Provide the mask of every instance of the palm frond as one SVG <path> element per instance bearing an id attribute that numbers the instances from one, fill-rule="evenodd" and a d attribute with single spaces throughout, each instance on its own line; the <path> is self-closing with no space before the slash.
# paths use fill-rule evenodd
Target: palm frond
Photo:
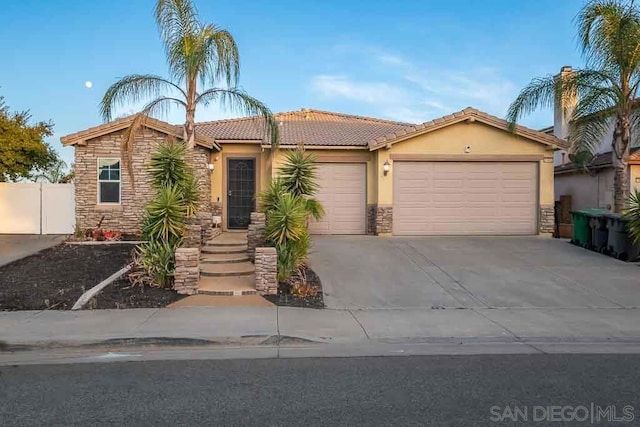
<path id="1" fill-rule="evenodd" d="M 252 97 L 242 90 L 237 88 L 213 88 L 203 92 L 196 97 L 196 104 L 201 104 L 206 106 L 213 102 L 219 103 L 223 108 L 246 115 L 252 115 L 261 116 L 265 123 L 265 138 L 269 138 L 272 149 L 278 148 L 279 134 L 277 121 L 267 106 L 257 99 Z"/>
<path id="2" fill-rule="evenodd" d="M 237 87 L 240 68 L 240 60 L 238 48 L 234 38 L 227 30 L 221 29 L 214 25 L 208 25 L 203 29 L 204 47 L 206 68 L 206 72 L 202 74 L 203 80 L 203 85 L 205 82 L 204 78 L 207 74 L 213 84 L 219 79 L 224 80 L 228 87 Z"/>
<path id="3" fill-rule="evenodd" d="M 623 217 L 629 221 L 629 231 L 635 243 L 640 242 L 640 191 L 636 190 L 630 194 Z"/>
<path id="4" fill-rule="evenodd" d="M 561 96 L 561 91 L 559 90 L 557 81 L 553 75 L 541 78 L 535 78 L 526 86 L 521 91 L 517 97 L 510 105 L 507 112 L 506 119 L 509 123 L 512 130 L 515 129 L 515 124 L 523 117 L 533 112 L 539 108 L 547 108 L 552 107 L 557 96 Z"/>
<path id="5" fill-rule="evenodd" d="M 100 113 L 105 121 L 111 121 L 115 108 L 121 106 L 131 103 L 136 103 L 154 97 L 158 97 L 162 95 L 165 90 L 176 91 L 186 99 L 186 93 L 177 85 L 170 81 L 158 76 L 146 74 L 135 74 L 124 77 L 109 87 L 105 93 L 100 104 Z"/>

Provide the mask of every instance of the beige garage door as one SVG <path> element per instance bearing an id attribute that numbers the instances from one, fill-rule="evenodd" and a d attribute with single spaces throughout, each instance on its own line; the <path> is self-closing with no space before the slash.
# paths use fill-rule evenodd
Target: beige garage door
<path id="1" fill-rule="evenodd" d="M 512 162 L 405 162 L 395 161 L 394 166 L 393 234 L 398 235 L 520 235 L 536 234 L 538 168 L 536 163 Z"/>
<path id="2" fill-rule="evenodd" d="M 325 209 L 325 217 L 319 221 L 312 221 L 309 228 L 312 234 L 365 234 L 366 220 L 366 164 L 341 163 L 319 163 L 318 168 L 318 180 L 320 188 L 317 197 Z"/>

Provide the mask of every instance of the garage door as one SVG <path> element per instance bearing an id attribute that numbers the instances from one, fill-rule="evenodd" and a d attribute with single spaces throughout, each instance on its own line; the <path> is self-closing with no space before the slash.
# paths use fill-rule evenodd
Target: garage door
<path id="1" fill-rule="evenodd" d="M 395 161 L 394 166 L 393 234 L 398 235 L 518 235 L 537 234 L 537 163 L 510 162 L 405 162 Z"/>
<path id="2" fill-rule="evenodd" d="M 311 221 L 309 228 L 312 234 L 365 234 L 366 220 L 366 164 L 340 163 L 319 163 L 317 168 L 319 189 L 317 197 L 324 207 L 325 215 L 321 221 Z"/>

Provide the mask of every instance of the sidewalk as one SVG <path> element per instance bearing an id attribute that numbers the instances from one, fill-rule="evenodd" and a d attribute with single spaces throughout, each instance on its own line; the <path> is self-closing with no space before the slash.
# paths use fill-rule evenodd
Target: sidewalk
<path id="1" fill-rule="evenodd" d="M 320 310 L 278 307 L 190 307 L 171 309 L 141 309 L 119 310 L 0 312 L 0 352 L 26 346 L 41 347 L 76 346 L 122 339 L 144 340 L 163 339 L 203 340 L 203 344 L 254 345 L 276 344 L 281 342 L 354 344 L 435 342 L 440 343 L 472 342 L 503 343 L 552 342 L 556 343 L 595 342 L 603 344 L 617 342 L 640 343 L 640 309 L 533 309 L 422 309 L 384 310 Z"/>

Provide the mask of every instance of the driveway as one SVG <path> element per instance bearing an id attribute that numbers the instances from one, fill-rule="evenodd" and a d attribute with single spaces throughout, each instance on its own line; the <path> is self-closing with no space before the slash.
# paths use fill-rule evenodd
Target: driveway
<path id="1" fill-rule="evenodd" d="M 0 234 L 0 267 L 14 261 L 36 253 L 40 251 L 56 245 L 62 242 L 68 236 L 64 235 L 14 235 Z"/>
<path id="2" fill-rule="evenodd" d="M 446 237 L 386 238 L 366 236 L 344 237 L 329 237 L 315 236 L 310 261 L 311 267 L 320 275 L 325 293 L 325 303 L 331 308 L 363 309 L 390 308 L 629 308 L 640 307 L 640 266 L 623 262 L 576 247 L 562 240 L 536 237 Z"/>

